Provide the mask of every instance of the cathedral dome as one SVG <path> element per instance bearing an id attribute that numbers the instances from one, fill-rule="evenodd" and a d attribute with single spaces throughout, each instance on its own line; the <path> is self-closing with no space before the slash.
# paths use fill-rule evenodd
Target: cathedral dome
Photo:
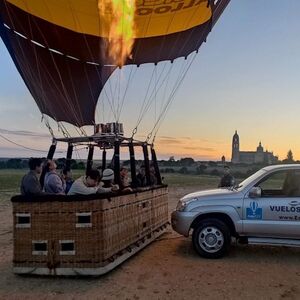
<path id="1" fill-rule="evenodd" d="M 259 142 L 259 144 L 257 148 L 257 152 L 263 152 L 264 149 L 263 148 L 261 142 Z"/>

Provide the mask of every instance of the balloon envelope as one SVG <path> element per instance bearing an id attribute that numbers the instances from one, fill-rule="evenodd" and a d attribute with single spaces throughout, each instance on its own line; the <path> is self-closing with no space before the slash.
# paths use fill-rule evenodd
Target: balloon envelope
<path id="1" fill-rule="evenodd" d="M 138 0 L 130 2 L 127 7 L 128 13 L 124 18 L 118 16 L 112 5 L 117 1 L 100 0 L 0 0 L 0 34 L 18 70 L 36 102 L 41 112 L 48 115 L 57 121 L 65 121 L 80 127 L 84 125 L 94 124 L 95 110 L 100 93 L 109 77 L 118 65 L 152 63 L 157 63 L 164 60 L 173 60 L 179 57 L 185 57 L 200 47 L 230 0 L 209 1 L 205 0 Z M 117 19 L 121 20 L 120 25 L 116 25 L 116 32 L 121 25 L 121 35 L 111 36 L 113 24 Z M 117 59 L 124 51 L 123 42 L 128 40 L 129 49 L 125 54 L 125 59 L 121 62 Z M 110 54 L 115 46 L 116 50 L 115 55 Z M 120 0 L 122 4 L 127 1 Z"/>

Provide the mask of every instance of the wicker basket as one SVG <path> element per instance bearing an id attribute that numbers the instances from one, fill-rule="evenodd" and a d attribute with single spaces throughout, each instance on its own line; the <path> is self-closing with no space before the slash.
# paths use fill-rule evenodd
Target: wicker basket
<path id="1" fill-rule="evenodd" d="M 71 196 L 52 195 L 40 197 L 35 197 L 30 199 L 20 196 L 12 197 L 14 221 L 14 253 L 13 264 L 15 273 L 24 274 L 29 273 L 47 275 L 100 275 L 109 271 L 144 247 L 164 232 L 168 221 L 168 195 L 167 186 L 130 193 L 117 195 L 113 194 L 105 195 Z"/>

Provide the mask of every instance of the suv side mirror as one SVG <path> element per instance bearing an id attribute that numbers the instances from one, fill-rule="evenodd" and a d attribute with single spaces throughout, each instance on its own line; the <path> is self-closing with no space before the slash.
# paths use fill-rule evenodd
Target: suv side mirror
<path id="1" fill-rule="evenodd" d="M 252 198 L 260 198 L 262 193 L 262 191 L 260 187 L 252 187 L 249 193 L 249 197 Z"/>

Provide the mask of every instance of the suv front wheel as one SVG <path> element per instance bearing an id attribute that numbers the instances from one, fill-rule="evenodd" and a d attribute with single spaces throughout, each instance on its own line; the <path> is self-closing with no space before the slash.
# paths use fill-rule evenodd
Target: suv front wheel
<path id="1" fill-rule="evenodd" d="M 222 221 L 217 219 L 209 218 L 201 221 L 194 229 L 192 239 L 194 248 L 200 256 L 207 258 L 219 258 L 223 256 L 228 253 L 230 246 L 231 240 L 231 236 L 230 231 L 227 225 Z"/>

